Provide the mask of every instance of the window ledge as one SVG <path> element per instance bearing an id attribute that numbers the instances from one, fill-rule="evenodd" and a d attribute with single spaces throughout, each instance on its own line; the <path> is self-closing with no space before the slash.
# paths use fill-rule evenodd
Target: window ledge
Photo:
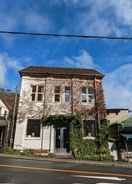
<path id="1" fill-rule="evenodd" d="M 40 140 L 40 137 L 25 137 L 25 140 Z"/>
<path id="2" fill-rule="evenodd" d="M 95 137 L 91 136 L 86 136 L 88 137 L 83 137 L 84 140 L 88 140 L 86 139 L 91 140 L 95 140 Z"/>

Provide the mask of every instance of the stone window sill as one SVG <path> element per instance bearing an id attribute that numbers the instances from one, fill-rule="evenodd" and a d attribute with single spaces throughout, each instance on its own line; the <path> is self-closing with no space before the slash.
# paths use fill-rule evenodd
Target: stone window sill
<path id="1" fill-rule="evenodd" d="M 25 137 L 25 140 L 40 140 L 40 137 Z"/>
<path id="2" fill-rule="evenodd" d="M 95 137 L 91 136 L 86 136 L 88 137 L 83 137 L 84 140 L 95 140 Z"/>

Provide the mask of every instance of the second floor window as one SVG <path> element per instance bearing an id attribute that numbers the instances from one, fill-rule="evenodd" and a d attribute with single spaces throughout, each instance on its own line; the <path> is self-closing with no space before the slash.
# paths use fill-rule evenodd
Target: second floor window
<path id="1" fill-rule="evenodd" d="M 32 88 L 32 101 L 42 101 L 43 100 L 44 92 L 44 86 L 40 85 L 33 85 Z"/>
<path id="2" fill-rule="evenodd" d="M 71 90 L 69 86 L 66 86 L 65 89 L 65 102 L 70 102 L 71 92 Z"/>
<path id="3" fill-rule="evenodd" d="M 88 87 L 82 87 L 81 96 L 81 102 L 84 103 L 91 103 L 93 101 L 94 97 L 94 88 L 90 86 Z"/>
<path id="4" fill-rule="evenodd" d="M 55 86 L 54 93 L 55 94 L 54 99 L 55 102 L 60 102 L 60 86 Z"/>

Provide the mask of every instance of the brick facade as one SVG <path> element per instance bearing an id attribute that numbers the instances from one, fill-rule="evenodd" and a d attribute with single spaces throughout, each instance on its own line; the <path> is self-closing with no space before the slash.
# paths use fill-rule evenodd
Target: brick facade
<path id="1" fill-rule="evenodd" d="M 22 76 L 20 96 L 18 113 L 16 129 L 16 133 L 14 145 L 14 149 L 40 149 L 41 145 L 41 138 L 27 138 L 26 135 L 26 123 L 28 118 L 37 119 L 41 119 L 44 112 L 46 116 L 63 114 L 65 115 L 77 112 L 89 111 L 93 108 L 95 112 L 95 107 L 97 106 L 100 113 L 102 117 L 100 118 L 105 118 L 105 112 L 104 97 L 102 87 L 102 78 L 96 79 L 96 76 L 91 78 L 87 76 L 82 78 L 83 77 L 76 77 L 54 76 L 48 75 L 40 77 L 31 76 L 27 75 Z M 44 141 L 43 149 L 49 150 L 54 153 L 54 139 L 55 131 L 53 127 L 44 127 Z M 89 103 L 81 103 L 81 90 L 83 86 L 89 86 L 93 87 L 95 92 L 94 95 L 94 99 Z M 35 102 L 31 100 L 32 89 L 32 85 L 40 85 L 44 86 L 44 100 L 41 102 Z M 60 97 L 60 102 L 54 102 L 54 90 L 55 86 L 61 86 Z M 65 102 L 65 86 L 70 86 L 71 90 L 71 99 L 69 102 Z M 49 143 L 49 137 L 50 131 L 52 132 L 50 139 L 52 139 L 50 146 Z M 42 133 L 42 127 L 41 129 L 41 135 Z"/>

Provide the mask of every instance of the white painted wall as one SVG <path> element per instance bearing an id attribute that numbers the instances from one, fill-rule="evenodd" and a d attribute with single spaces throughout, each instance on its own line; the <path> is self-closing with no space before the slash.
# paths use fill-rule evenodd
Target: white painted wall
<path id="1" fill-rule="evenodd" d="M 7 113 L 6 118 L 7 118 L 9 114 L 9 110 L 8 109 L 1 99 L 0 100 L 0 107 L 1 109 L 0 116 L 4 116 L 5 110 Z"/>
<path id="2" fill-rule="evenodd" d="M 121 110 L 118 114 L 114 113 L 109 113 L 107 116 L 107 120 L 109 120 L 110 124 L 115 123 L 122 123 L 120 122 L 124 121 L 129 118 L 129 114 L 128 110 Z"/>

